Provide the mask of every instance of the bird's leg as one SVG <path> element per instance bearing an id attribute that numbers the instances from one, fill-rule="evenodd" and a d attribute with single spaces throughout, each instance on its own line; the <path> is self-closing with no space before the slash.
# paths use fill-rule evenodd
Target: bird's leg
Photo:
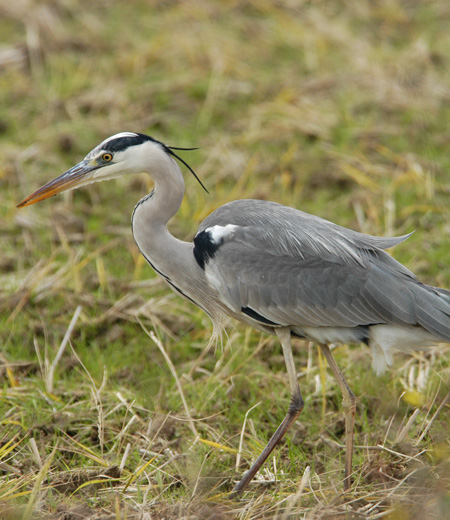
<path id="1" fill-rule="evenodd" d="M 303 408 L 304 404 L 298 382 L 293 356 L 291 344 L 291 330 L 287 327 L 274 329 L 281 343 L 287 370 L 291 393 L 291 401 L 286 415 L 276 431 L 271 438 L 261 454 L 249 470 L 244 475 L 240 481 L 235 487 L 232 492 L 232 496 L 240 494 L 244 490 L 285 434 L 296 420 Z"/>
<path id="2" fill-rule="evenodd" d="M 339 386 L 343 395 L 343 405 L 345 413 L 346 448 L 345 463 L 344 491 L 348 491 L 351 486 L 352 458 L 353 450 L 354 425 L 355 421 L 356 405 L 356 399 L 354 394 L 347 383 L 332 354 L 328 345 L 320 345 L 321 350 L 325 357 L 337 380 Z"/>

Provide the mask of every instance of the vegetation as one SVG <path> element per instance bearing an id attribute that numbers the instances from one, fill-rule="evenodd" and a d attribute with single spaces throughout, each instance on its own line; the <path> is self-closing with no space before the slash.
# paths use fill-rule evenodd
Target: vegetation
<path id="1" fill-rule="evenodd" d="M 134 203 L 150 189 L 146 176 L 96 184 L 19 211 L 14 207 L 25 195 L 73 165 L 105 137 L 124 130 L 143 131 L 173 146 L 201 147 L 183 155 L 209 189 L 208 197 L 186 170 L 187 194 L 171 229 L 180 238 L 191 239 L 199 222 L 219 205 L 237 198 L 262 198 L 282 202 L 364 232 L 383 235 L 416 233 L 394 253 L 426 283 L 450 288 L 449 210 L 450 4 L 445 0 L 218 1 L 177 2 L 93 0 L 31 1 L 0 3 L 0 143 L 1 149 L 0 364 L 0 518 L 181 519 L 341 518 L 438 519 L 450 517 L 450 358 L 448 346 L 396 359 L 394 368 L 380 378 L 371 371 L 371 355 L 365 346 L 338 346 L 333 353 L 359 399 L 352 493 L 343 497 L 343 415 L 339 389 L 313 344 L 295 341 L 295 355 L 306 406 L 299 421 L 241 500 L 228 500 L 225 494 L 257 455 L 285 413 L 289 397 L 282 354 L 277 340 L 231 322 L 221 348 L 206 350 L 212 326 L 202 312 L 170 291 L 144 262 L 133 241 L 128 224 Z"/>

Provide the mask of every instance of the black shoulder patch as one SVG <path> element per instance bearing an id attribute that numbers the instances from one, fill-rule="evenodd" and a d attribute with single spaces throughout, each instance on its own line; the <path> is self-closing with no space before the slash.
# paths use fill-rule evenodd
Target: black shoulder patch
<path id="1" fill-rule="evenodd" d="M 136 133 L 134 134 L 116 138 L 108 141 L 101 148 L 106 151 L 113 152 L 123 151 L 131 146 L 135 146 L 143 143 L 147 141 L 152 141 L 158 143 L 162 145 L 165 150 L 166 146 L 149 136 L 144 134 Z"/>
<path id="2" fill-rule="evenodd" d="M 356 327 L 356 328 L 359 334 L 359 338 L 360 342 L 365 344 L 369 347 L 370 334 L 369 327 L 373 325 L 363 325 Z"/>
<path id="3" fill-rule="evenodd" d="M 269 320 L 252 309 L 248 307 L 242 307 L 241 310 L 243 313 L 255 320 L 261 323 L 268 325 L 276 326 L 280 326 L 280 324 L 278 324 L 270 320 Z"/>
<path id="4" fill-rule="evenodd" d="M 206 231 L 202 231 L 195 236 L 194 241 L 194 251 L 193 249 L 194 256 L 197 262 L 202 269 L 204 269 L 209 260 L 214 257 L 217 251 L 224 241 L 222 240 L 218 243 L 212 241 L 210 233 Z"/>

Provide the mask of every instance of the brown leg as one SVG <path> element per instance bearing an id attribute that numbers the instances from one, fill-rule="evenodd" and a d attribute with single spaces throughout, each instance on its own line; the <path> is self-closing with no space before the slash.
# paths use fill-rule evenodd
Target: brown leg
<path id="1" fill-rule="evenodd" d="M 249 470 L 244 475 L 240 481 L 233 490 L 231 495 L 234 496 L 243 492 L 260 468 L 283 437 L 287 431 L 297 419 L 303 408 L 304 404 L 298 383 L 292 351 L 291 342 L 291 333 L 289 327 L 285 327 L 274 330 L 280 340 L 282 347 L 288 375 L 291 393 L 291 399 L 287 414 L 278 428 L 271 438 L 261 454 Z"/>
<path id="2" fill-rule="evenodd" d="M 356 410 L 356 399 L 354 394 L 348 385 L 331 352 L 328 345 L 319 345 L 325 357 L 337 380 L 339 386 L 343 395 L 343 405 L 345 413 L 346 446 L 345 467 L 344 491 L 348 491 L 351 486 L 352 458 L 355 416 Z"/>

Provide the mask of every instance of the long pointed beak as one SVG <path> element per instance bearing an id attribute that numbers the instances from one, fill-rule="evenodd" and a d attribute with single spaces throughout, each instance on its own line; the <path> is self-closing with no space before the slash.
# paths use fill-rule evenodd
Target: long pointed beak
<path id="1" fill-rule="evenodd" d="M 19 208 L 27 206 L 48 198 L 66 190 L 74 188 L 86 183 L 89 182 L 90 177 L 89 173 L 99 168 L 97 165 L 92 165 L 89 160 L 84 160 L 79 163 L 55 179 L 49 182 L 32 193 L 20 202 L 16 207 Z"/>

